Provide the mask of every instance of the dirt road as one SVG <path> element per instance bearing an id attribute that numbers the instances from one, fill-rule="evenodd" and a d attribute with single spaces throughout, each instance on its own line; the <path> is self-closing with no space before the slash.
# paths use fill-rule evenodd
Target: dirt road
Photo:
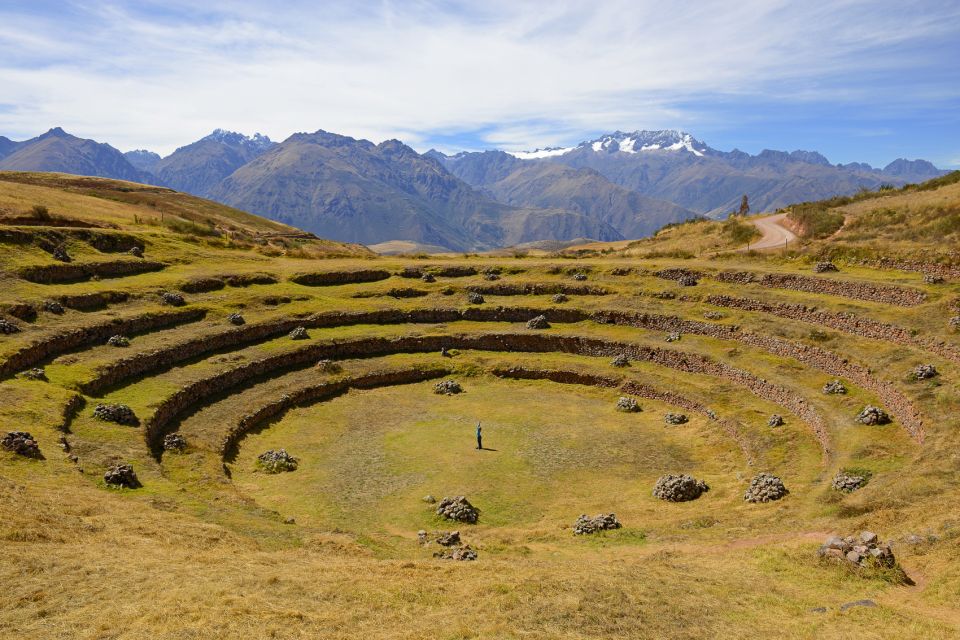
<path id="1" fill-rule="evenodd" d="M 757 250 L 779 248 L 783 248 L 796 241 L 797 237 L 793 232 L 781 225 L 787 214 L 783 213 L 775 215 L 751 220 L 752 224 L 761 232 L 762 236 L 759 240 L 753 242 L 749 245 L 751 250 Z"/>

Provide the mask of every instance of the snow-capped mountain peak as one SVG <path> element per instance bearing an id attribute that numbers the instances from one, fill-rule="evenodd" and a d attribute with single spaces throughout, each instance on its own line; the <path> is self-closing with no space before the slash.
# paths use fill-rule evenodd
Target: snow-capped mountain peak
<path id="1" fill-rule="evenodd" d="M 506 152 L 519 159 L 536 159 L 563 155 L 574 149 L 573 147 L 545 147 L 545 148 L 532 151 L 528 151 Z"/>
<path id="2" fill-rule="evenodd" d="M 211 140 L 234 146 L 241 146 L 260 150 L 265 149 L 273 145 L 273 142 L 266 136 L 256 133 L 252 137 L 239 133 L 217 128 L 210 134 L 201 140 Z"/>
<path id="3" fill-rule="evenodd" d="M 665 151 L 685 151 L 699 157 L 705 155 L 709 147 L 688 133 L 677 130 L 661 130 L 655 131 L 639 130 L 631 133 L 616 131 L 593 140 L 584 142 L 575 147 L 548 147 L 531 151 L 508 152 L 516 158 L 526 160 L 560 156 L 578 149 L 588 148 L 594 151 L 611 153 L 618 152 L 633 154 L 644 152 Z"/>

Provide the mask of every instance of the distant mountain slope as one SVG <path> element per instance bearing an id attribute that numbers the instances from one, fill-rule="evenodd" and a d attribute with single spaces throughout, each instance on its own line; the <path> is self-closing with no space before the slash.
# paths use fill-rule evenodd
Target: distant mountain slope
<path id="1" fill-rule="evenodd" d="M 161 160 L 161 156 L 157 153 L 142 149 L 126 152 L 123 155 L 131 165 L 143 172 L 152 174 L 157 164 Z"/>
<path id="2" fill-rule="evenodd" d="M 57 127 L 38 137 L 17 144 L 13 152 L 0 160 L 0 170 L 60 172 L 81 175 L 112 178 L 137 182 L 148 182 L 149 177 L 129 163 L 122 153 L 110 145 L 76 137 L 65 132 L 61 128 Z"/>
<path id="3" fill-rule="evenodd" d="M 0 159 L 2 159 L 10 154 L 18 147 L 19 143 L 2 136 L 0 136 Z"/>
<path id="4" fill-rule="evenodd" d="M 452 173 L 496 200 L 509 205 L 567 209 L 581 213 L 592 219 L 608 224 L 626 238 L 643 237 L 672 222 L 677 222 L 695 216 L 694 212 L 671 203 L 647 197 L 614 184 L 593 169 L 579 169 L 553 162 L 529 162 L 500 151 L 489 151 L 481 153 L 468 153 L 450 157 L 432 151 L 433 157 L 439 158 Z"/>
<path id="5" fill-rule="evenodd" d="M 160 183 L 178 190 L 202 196 L 208 195 L 217 184 L 236 170 L 277 145 L 267 137 L 256 134 L 252 137 L 218 129 L 209 135 L 191 144 L 179 148 L 172 154 L 156 162 L 152 170 Z"/>
<path id="6" fill-rule="evenodd" d="M 394 140 L 376 144 L 322 131 L 296 134 L 234 172 L 211 191 L 212 198 L 334 239 L 369 244 L 398 239 L 462 250 L 493 247 L 533 239 L 529 234 L 543 234 L 550 239 L 568 233 L 583 236 L 613 239 L 620 236 L 614 229 L 575 212 L 511 207 L 490 200 L 448 172 L 441 164 Z"/>

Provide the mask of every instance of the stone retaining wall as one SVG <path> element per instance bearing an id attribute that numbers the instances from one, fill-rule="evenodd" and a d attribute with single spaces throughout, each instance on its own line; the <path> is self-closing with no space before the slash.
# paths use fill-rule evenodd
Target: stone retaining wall
<path id="1" fill-rule="evenodd" d="M 384 270 L 360 270 L 356 271 L 345 271 L 302 273 L 290 277 L 290 281 L 299 284 L 309 286 L 328 286 L 379 281 L 389 278 L 391 274 Z"/>
<path id="2" fill-rule="evenodd" d="M 562 293 L 568 295 L 589 295 L 598 296 L 609 295 L 610 291 L 604 287 L 587 285 L 576 285 L 560 283 L 524 284 L 501 283 L 493 285 L 477 285 L 469 286 L 467 290 L 486 295 L 499 295 L 503 296 L 524 295 L 544 295 Z"/>
<path id="3" fill-rule="evenodd" d="M 166 263 L 143 260 L 119 260 L 106 262 L 56 264 L 25 267 L 18 270 L 18 276 L 33 283 L 44 284 L 66 283 L 87 280 L 92 277 L 107 278 L 123 277 L 142 273 L 159 271 L 167 267 Z"/>
<path id="4" fill-rule="evenodd" d="M 757 284 L 764 287 L 792 290 L 831 295 L 901 306 L 915 306 L 926 302 L 928 296 L 922 290 L 892 285 L 881 285 L 867 282 L 851 281 L 792 274 L 770 273 L 759 274 L 750 272 L 721 271 L 710 276 L 720 282 L 734 284 Z"/>

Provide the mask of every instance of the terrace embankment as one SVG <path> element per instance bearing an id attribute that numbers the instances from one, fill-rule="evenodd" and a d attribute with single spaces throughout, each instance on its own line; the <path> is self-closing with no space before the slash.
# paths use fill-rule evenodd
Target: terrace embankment
<path id="1" fill-rule="evenodd" d="M 119 260 L 113 261 L 82 263 L 70 263 L 22 267 L 17 272 L 20 277 L 31 282 L 42 284 L 48 284 L 67 283 L 88 280 L 94 277 L 101 278 L 116 278 L 163 270 L 167 267 L 166 263 L 144 260 Z"/>

